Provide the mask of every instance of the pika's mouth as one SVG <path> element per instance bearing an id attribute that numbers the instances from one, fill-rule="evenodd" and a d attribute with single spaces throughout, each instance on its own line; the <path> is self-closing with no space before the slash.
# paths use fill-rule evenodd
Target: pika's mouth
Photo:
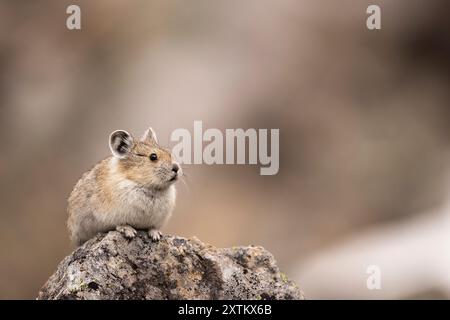
<path id="1" fill-rule="evenodd" d="M 178 176 L 178 175 L 176 172 L 171 179 L 168 181 L 172 182 L 177 180 Z"/>

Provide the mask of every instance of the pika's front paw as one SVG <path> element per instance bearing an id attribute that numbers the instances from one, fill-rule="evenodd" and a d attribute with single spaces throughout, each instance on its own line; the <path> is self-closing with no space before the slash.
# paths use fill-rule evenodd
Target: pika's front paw
<path id="1" fill-rule="evenodd" d="M 134 238 L 136 236 L 137 232 L 134 228 L 128 225 L 121 225 L 123 226 L 118 226 L 117 225 L 116 230 L 122 234 L 125 238 L 130 239 Z"/>
<path id="2" fill-rule="evenodd" d="M 156 229 L 150 229 L 148 232 L 149 235 L 152 240 L 156 242 L 159 241 L 162 236 L 162 235 L 161 231 L 160 231 Z"/>

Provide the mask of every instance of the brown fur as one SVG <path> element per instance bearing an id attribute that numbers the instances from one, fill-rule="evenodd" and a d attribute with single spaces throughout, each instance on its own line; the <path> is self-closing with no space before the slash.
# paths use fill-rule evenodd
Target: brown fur
<path id="1" fill-rule="evenodd" d="M 79 245 L 97 233 L 112 230 L 120 226 L 130 226 L 136 228 L 146 228 L 152 231 L 151 236 L 158 236 L 159 229 L 167 219 L 173 209 L 175 198 L 175 190 L 173 184 L 181 170 L 176 174 L 172 169 L 175 163 L 172 159 L 170 151 L 158 145 L 154 136 L 144 138 L 139 141 L 131 137 L 132 142 L 125 155 L 108 157 L 100 162 L 82 176 L 75 186 L 68 200 L 68 210 L 69 214 L 68 225 L 72 241 Z M 156 154 L 158 158 L 155 162 L 149 158 L 152 153 Z M 118 147 L 121 141 L 113 145 Z"/>

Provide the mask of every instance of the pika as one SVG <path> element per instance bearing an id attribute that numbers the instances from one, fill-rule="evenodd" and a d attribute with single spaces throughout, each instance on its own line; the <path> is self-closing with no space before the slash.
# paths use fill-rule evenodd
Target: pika
<path id="1" fill-rule="evenodd" d="M 160 229 L 167 221 L 175 207 L 176 191 L 174 184 L 182 174 L 181 166 L 173 159 L 170 151 L 158 145 L 157 137 L 153 129 L 149 127 L 140 140 L 136 140 L 132 135 L 122 129 L 112 132 L 109 138 L 109 145 L 112 155 L 96 164 L 92 169 L 84 173 L 73 189 L 68 200 L 68 220 L 67 224 L 72 242 L 78 247 L 98 233 L 116 230 L 120 232 L 127 238 L 133 238 L 136 234 L 138 229 L 148 230 L 149 235 L 153 241 L 158 241 L 162 235 Z"/>

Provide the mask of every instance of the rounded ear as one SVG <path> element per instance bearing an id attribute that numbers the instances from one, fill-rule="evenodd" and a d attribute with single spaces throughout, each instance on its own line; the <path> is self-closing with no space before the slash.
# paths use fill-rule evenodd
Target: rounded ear
<path id="1" fill-rule="evenodd" d="M 145 132 L 142 137 L 141 140 L 142 142 L 146 142 L 152 144 L 157 144 L 158 142 L 156 134 L 154 131 L 150 126 Z"/>
<path id="2" fill-rule="evenodd" d="M 109 143 L 110 148 L 113 155 L 118 158 L 125 158 L 131 150 L 133 146 L 134 143 L 133 138 L 129 133 L 123 130 L 117 130 L 113 132 L 112 132 L 110 136 Z"/>

